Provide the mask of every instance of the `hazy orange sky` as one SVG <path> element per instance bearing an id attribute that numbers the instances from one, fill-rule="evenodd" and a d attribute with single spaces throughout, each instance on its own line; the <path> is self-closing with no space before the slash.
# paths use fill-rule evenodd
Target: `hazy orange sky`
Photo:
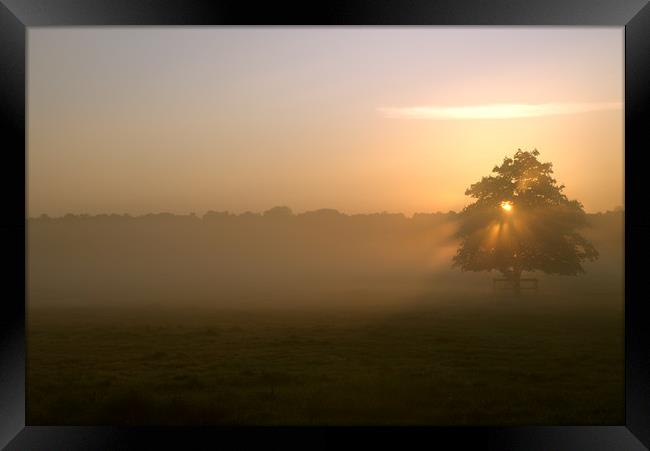
<path id="1" fill-rule="evenodd" d="M 518 148 L 540 150 L 542 161 L 553 161 L 558 182 L 565 184 L 567 196 L 580 200 L 588 211 L 604 211 L 623 204 L 623 28 L 495 27 L 253 28 L 29 28 L 28 33 L 28 214 L 102 213 L 203 212 L 207 210 L 258 211 L 285 204 L 297 212 L 328 207 L 351 213 L 386 211 L 406 213 L 458 210 L 470 201 L 463 191 Z"/>

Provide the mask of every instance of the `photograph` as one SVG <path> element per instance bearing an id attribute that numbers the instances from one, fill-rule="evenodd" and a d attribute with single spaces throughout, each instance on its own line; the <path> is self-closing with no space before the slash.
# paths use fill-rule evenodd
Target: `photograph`
<path id="1" fill-rule="evenodd" d="M 565 426 L 626 425 L 625 318 L 625 28 L 621 26 L 373 26 L 31 27 L 26 30 L 25 198 L 26 203 L 25 292 L 26 423 L 30 425 L 205 426 Z"/>

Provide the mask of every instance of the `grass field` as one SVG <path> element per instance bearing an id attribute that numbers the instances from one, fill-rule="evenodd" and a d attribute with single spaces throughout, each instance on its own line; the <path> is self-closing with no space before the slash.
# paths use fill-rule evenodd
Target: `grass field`
<path id="1" fill-rule="evenodd" d="M 515 299 L 491 296 L 449 298 L 443 301 L 424 298 L 396 307 L 373 310 L 223 309 L 31 308 L 28 315 L 28 424 L 396 424 L 476 425 L 581 424 L 615 424 L 624 422 L 623 301 L 615 296 L 589 295 L 565 297 L 538 295 Z"/>

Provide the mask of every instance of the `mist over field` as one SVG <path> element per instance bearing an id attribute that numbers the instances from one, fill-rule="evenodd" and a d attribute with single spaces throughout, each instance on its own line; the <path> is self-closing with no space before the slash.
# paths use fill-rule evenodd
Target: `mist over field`
<path id="1" fill-rule="evenodd" d="M 451 294 L 492 293 L 492 277 L 501 277 L 498 272 L 486 273 L 462 272 L 450 266 L 458 244 L 455 237 L 456 213 L 416 214 L 410 217 L 399 214 L 346 215 L 331 209 L 295 214 L 285 207 L 277 207 L 264 213 L 235 215 L 224 212 L 208 212 L 204 216 L 157 214 L 134 217 L 117 215 L 81 216 L 30 219 L 28 230 L 28 274 L 29 306 L 150 306 L 161 305 L 185 307 L 263 306 L 272 307 L 294 306 L 323 308 L 337 306 L 372 308 L 383 304 L 404 305 L 422 297 L 433 303 Z M 623 212 L 587 215 L 590 226 L 581 231 L 597 248 L 601 256 L 596 262 L 584 264 L 586 273 L 577 277 L 557 276 L 529 273 L 524 276 L 540 278 L 540 292 L 604 293 L 623 295 Z"/>
<path id="2" fill-rule="evenodd" d="M 450 267 L 455 248 L 455 213 L 406 216 L 394 214 L 344 215 L 330 209 L 296 215 L 278 207 L 263 214 L 209 213 L 202 217 L 165 214 L 139 217 L 110 216 L 29 219 L 28 247 L 28 424 L 198 425 L 249 424 L 343 424 L 530 425 L 618 424 L 624 420 L 623 321 L 623 212 L 588 215 L 591 226 L 582 231 L 601 253 L 598 261 L 585 264 L 586 274 L 576 277 L 541 277 L 539 293 L 525 292 L 521 297 L 492 292 L 492 278 L 499 274 L 461 272 Z"/>

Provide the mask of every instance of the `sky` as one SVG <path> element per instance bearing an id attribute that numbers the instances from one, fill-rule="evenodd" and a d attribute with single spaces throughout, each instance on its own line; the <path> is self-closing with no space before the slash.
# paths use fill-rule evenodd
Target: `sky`
<path id="1" fill-rule="evenodd" d="M 346 213 L 393 212 L 412 213 L 458 210 L 472 201 L 463 192 L 518 149 L 540 151 L 540 160 L 553 162 L 556 178 L 570 198 L 580 200 L 588 212 L 605 211 L 624 204 L 623 28 L 571 27 L 312 27 L 159 27 L 33 28 L 28 29 L 28 215 L 173 212 L 181 214 L 228 210 L 237 213 L 285 205 L 298 212 L 330 207 Z"/>

